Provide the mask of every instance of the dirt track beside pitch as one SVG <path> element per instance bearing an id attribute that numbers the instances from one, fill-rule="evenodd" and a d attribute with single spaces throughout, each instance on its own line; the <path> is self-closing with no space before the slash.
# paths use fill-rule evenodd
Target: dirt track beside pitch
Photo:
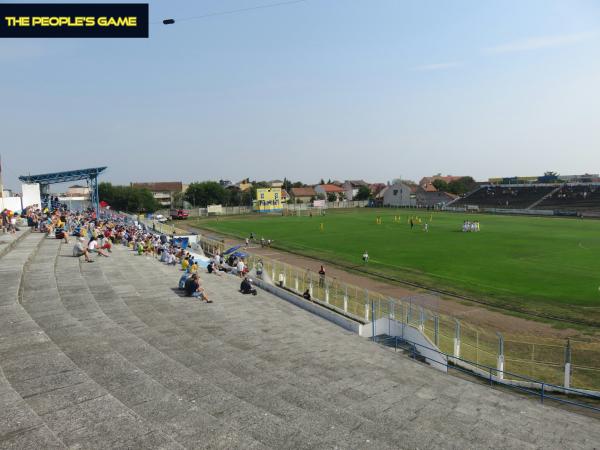
<path id="1" fill-rule="evenodd" d="M 437 294 L 423 289 L 416 289 L 379 280 L 324 263 L 327 276 L 332 277 L 344 282 L 388 296 L 395 298 L 411 298 L 413 302 L 434 311 L 464 320 L 474 325 L 484 328 L 490 328 L 505 334 L 533 336 L 544 338 L 564 339 L 581 335 L 581 331 L 571 328 L 557 328 L 548 323 L 528 319 L 511 315 L 465 300 Z M 317 259 L 302 256 L 273 248 L 264 248 L 251 244 L 248 249 L 251 253 L 273 259 L 301 268 L 318 272 L 321 262 Z M 223 237 L 226 246 L 233 246 L 243 244 L 242 240 L 220 235 L 216 232 L 211 230 L 205 230 L 213 236 L 218 235 Z M 198 228 L 189 227 L 190 231 Z"/>

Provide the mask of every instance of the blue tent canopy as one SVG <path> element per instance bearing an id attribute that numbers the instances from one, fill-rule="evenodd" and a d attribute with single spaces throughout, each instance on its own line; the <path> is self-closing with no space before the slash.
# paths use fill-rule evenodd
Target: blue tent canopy
<path id="1" fill-rule="evenodd" d="M 223 255 L 227 255 L 234 252 L 243 246 L 241 245 L 237 245 L 239 246 L 235 246 L 223 252 Z"/>

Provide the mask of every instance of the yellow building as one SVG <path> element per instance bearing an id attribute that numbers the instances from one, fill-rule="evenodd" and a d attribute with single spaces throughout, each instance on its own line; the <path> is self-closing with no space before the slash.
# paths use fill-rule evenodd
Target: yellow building
<path id="1" fill-rule="evenodd" d="M 282 212 L 282 205 L 281 201 L 282 197 L 281 188 L 269 187 L 271 188 L 261 188 L 257 189 L 256 198 L 253 203 L 254 210 L 260 212 Z"/>

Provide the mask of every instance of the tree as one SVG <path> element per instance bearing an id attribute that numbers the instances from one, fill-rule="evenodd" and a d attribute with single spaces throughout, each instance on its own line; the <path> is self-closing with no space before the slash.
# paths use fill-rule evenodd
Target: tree
<path id="1" fill-rule="evenodd" d="M 335 193 L 328 193 L 327 196 L 327 201 L 329 202 L 333 202 L 337 201 L 337 197 Z"/>
<path id="2" fill-rule="evenodd" d="M 447 182 L 441 179 L 437 179 L 433 181 L 432 185 L 439 191 L 444 192 L 448 192 L 449 187 Z"/>
<path id="3" fill-rule="evenodd" d="M 326 184 L 325 183 L 324 179 L 322 178 L 321 177 L 320 184 L 322 185 Z"/>
<path id="4" fill-rule="evenodd" d="M 459 195 L 464 194 L 467 190 L 463 183 L 459 180 L 454 180 L 449 183 L 448 184 L 448 192 Z"/>
<path id="5" fill-rule="evenodd" d="M 184 193 L 182 192 L 175 192 L 177 193 L 173 194 L 171 206 L 175 208 L 181 208 L 183 207 L 184 197 Z"/>
<path id="6" fill-rule="evenodd" d="M 465 193 L 474 189 L 476 185 L 476 183 L 472 177 L 466 176 L 468 177 L 463 177 L 457 180 L 451 181 L 448 185 L 448 192 L 459 195 L 465 194 Z"/>
<path id="7" fill-rule="evenodd" d="M 206 181 L 202 182 L 197 182 L 191 183 L 185 193 L 185 199 L 194 205 L 200 207 L 206 207 L 212 204 L 226 204 L 229 199 L 229 194 L 218 182 L 210 181 Z"/>
<path id="8" fill-rule="evenodd" d="M 110 183 L 104 182 L 99 184 L 98 188 L 100 200 L 107 202 L 115 210 L 137 213 L 148 212 L 153 212 L 159 209 L 161 205 L 155 199 L 151 191 L 146 188 L 137 188 L 129 186 L 114 186 Z"/>
<path id="9" fill-rule="evenodd" d="M 371 195 L 371 194 L 370 190 L 368 186 L 360 186 L 357 193 L 356 198 L 356 200 L 368 200 Z"/>
<path id="10" fill-rule="evenodd" d="M 290 191 L 293 186 L 291 181 L 284 177 L 283 184 L 282 183 L 282 188 L 288 192 L 290 192 Z"/>
<path id="11" fill-rule="evenodd" d="M 465 187 L 467 192 L 472 190 L 476 188 L 477 187 L 477 183 L 476 182 L 473 178 L 469 176 L 465 176 L 460 179 L 460 180 L 463 184 Z"/>

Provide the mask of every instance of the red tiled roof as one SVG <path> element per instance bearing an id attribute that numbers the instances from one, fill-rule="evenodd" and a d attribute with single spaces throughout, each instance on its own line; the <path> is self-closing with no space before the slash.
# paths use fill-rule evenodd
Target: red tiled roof
<path id="1" fill-rule="evenodd" d="M 376 194 L 383 190 L 386 186 L 384 183 L 374 183 L 369 186 L 369 187 L 372 193 L 375 194 Z"/>
<path id="2" fill-rule="evenodd" d="M 335 193 L 337 192 L 340 193 L 345 191 L 340 187 L 333 184 L 322 184 L 324 185 L 319 185 L 325 192 L 330 193 Z"/>
<path id="3" fill-rule="evenodd" d="M 294 197 L 309 197 L 316 196 L 316 193 L 313 187 L 302 187 L 300 188 L 292 188 L 291 191 L 291 195 Z"/>

